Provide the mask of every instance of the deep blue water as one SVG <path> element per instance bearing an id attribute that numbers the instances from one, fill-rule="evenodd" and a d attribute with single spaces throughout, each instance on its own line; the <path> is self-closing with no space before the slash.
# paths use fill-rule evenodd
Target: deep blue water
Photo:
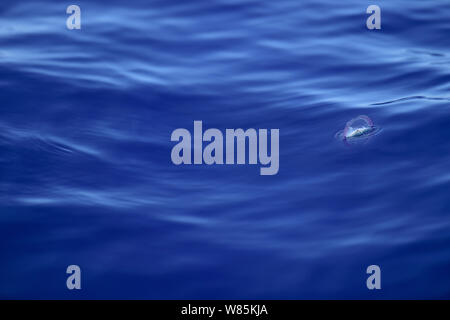
<path id="1" fill-rule="evenodd" d="M 316 1 L 167 1 L 74 1 L 82 10 L 82 30 L 66 30 L 66 2 L 1 0 L 0 9 L 0 298 L 27 298 L 274 299 L 335 298 L 450 298 L 450 1 Z M 280 170 L 276 176 L 260 176 L 259 165 L 174 166 L 170 160 L 172 131 L 177 128 L 193 129 L 193 120 L 202 120 L 204 128 L 280 128 Z M 349 147 L 333 137 L 351 119 L 361 114 L 369 116 L 383 130 L 364 144 Z M 382 30 L 369 31 L 366 27 L 366 8 L 375 3 L 382 9 Z M 66 268 L 73 263 L 82 268 L 82 291 L 66 289 Z M 366 289 L 366 268 L 373 263 L 381 267 L 382 290 Z"/>

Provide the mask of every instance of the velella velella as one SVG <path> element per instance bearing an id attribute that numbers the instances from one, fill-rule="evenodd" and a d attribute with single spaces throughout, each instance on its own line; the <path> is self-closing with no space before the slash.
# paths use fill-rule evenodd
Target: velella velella
<path id="1" fill-rule="evenodd" d="M 349 145 L 351 144 L 366 143 L 371 137 L 380 132 L 380 128 L 374 125 L 373 121 L 369 117 L 365 115 L 359 115 L 358 117 L 354 118 L 347 122 L 345 128 L 337 132 L 335 136 L 338 140 L 340 140 Z"/>

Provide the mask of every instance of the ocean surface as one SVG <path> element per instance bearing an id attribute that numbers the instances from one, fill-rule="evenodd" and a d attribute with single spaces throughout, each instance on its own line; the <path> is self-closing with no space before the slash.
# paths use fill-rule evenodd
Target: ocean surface
<path id="1" fill-rule="evenodd" d="M 169 1 L 22 1 L 2 0 L 0 4 L 0 299 L 68 299 L 388 299 L 450 299 L 450 1 L 333 1 L 329 0 L 281 1 Z M 280 167 L 278 175 L 260 176 L 259 165 L 174 165 L 171 160 L 171 132 L 179 127 L 193 131 L 193 120 L 203 120 L 203 128 L 278 128 L 280 132 Z M 366 114 L 382 131 L 359 145 L 348 145 L 334 136 L 351 119 Z M 73 264 L 81 267 L 82 290 L 66 289 L 66 267 Z M 81 6 L 81 30 L 66 29 L 66 9 L 71 3 Z M 368 30 L 366 8 L 373 3 L 381 7 L 382 30 Z M 373 263 L 381 268 L 381 290 L 366 289 L 366 268 Z"/>

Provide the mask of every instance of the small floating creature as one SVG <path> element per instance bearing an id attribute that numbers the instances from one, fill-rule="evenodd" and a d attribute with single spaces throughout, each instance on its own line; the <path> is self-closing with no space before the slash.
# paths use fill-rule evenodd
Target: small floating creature
<path id="1" fill-rule="evenodd" d="M 373 129 L 372 127 L 365 127 L 361 128 L 355 128 L 357 129 L 350 128 L 345 136 L 345 138 L 352 138 L 359 137 L 366 134 L 370 133 Z"/>
<path id="2" fill-rule="evenodd" d="M 372 120 L 367 116 L 361 115 L 349 121 L 348 121 L 344 129 L 336 133 L 335 137 L 340 140 L 347 144 L 351 144 L 363 142 L 363 143 L 367 142 L 370 137 L 380 132 L 380 129 L 374 125 Z"/>

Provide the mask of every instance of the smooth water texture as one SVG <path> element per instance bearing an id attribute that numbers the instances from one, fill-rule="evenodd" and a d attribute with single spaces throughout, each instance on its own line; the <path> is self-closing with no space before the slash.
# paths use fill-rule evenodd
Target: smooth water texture
<path id="1" fill-rule="evenodd" d="M 66 29 L 66 7 L 73 3 L 57 1 L 0 1 L 0 298 L 27 298 L 272 299 L 335 298 L 450 298 L 450 17 L 450 1 L 312 1 L 218 1 L 75 1 L 81 7 L 82 30 Z M 171 132 L 177 128 L 193 129 L 193 120 L 202 120 L 205 128 L 280 128 L 280 170 L 276 176 L 259 176 L 259 165 L 174 165 L 171 161 Z M 350 119 L 367 114 L 382 131 L 364 144 L 350 147 L 333 137 Z M 82 291 L 66 289 L 66 268 L 73 263 L 82 269 Z M 382 30 L 366 29 L 366 9 L 371 3 L 381 6 Z M 366 289 L 366 267 L 373 264 L 381 266 L 381 291 Z"/>

